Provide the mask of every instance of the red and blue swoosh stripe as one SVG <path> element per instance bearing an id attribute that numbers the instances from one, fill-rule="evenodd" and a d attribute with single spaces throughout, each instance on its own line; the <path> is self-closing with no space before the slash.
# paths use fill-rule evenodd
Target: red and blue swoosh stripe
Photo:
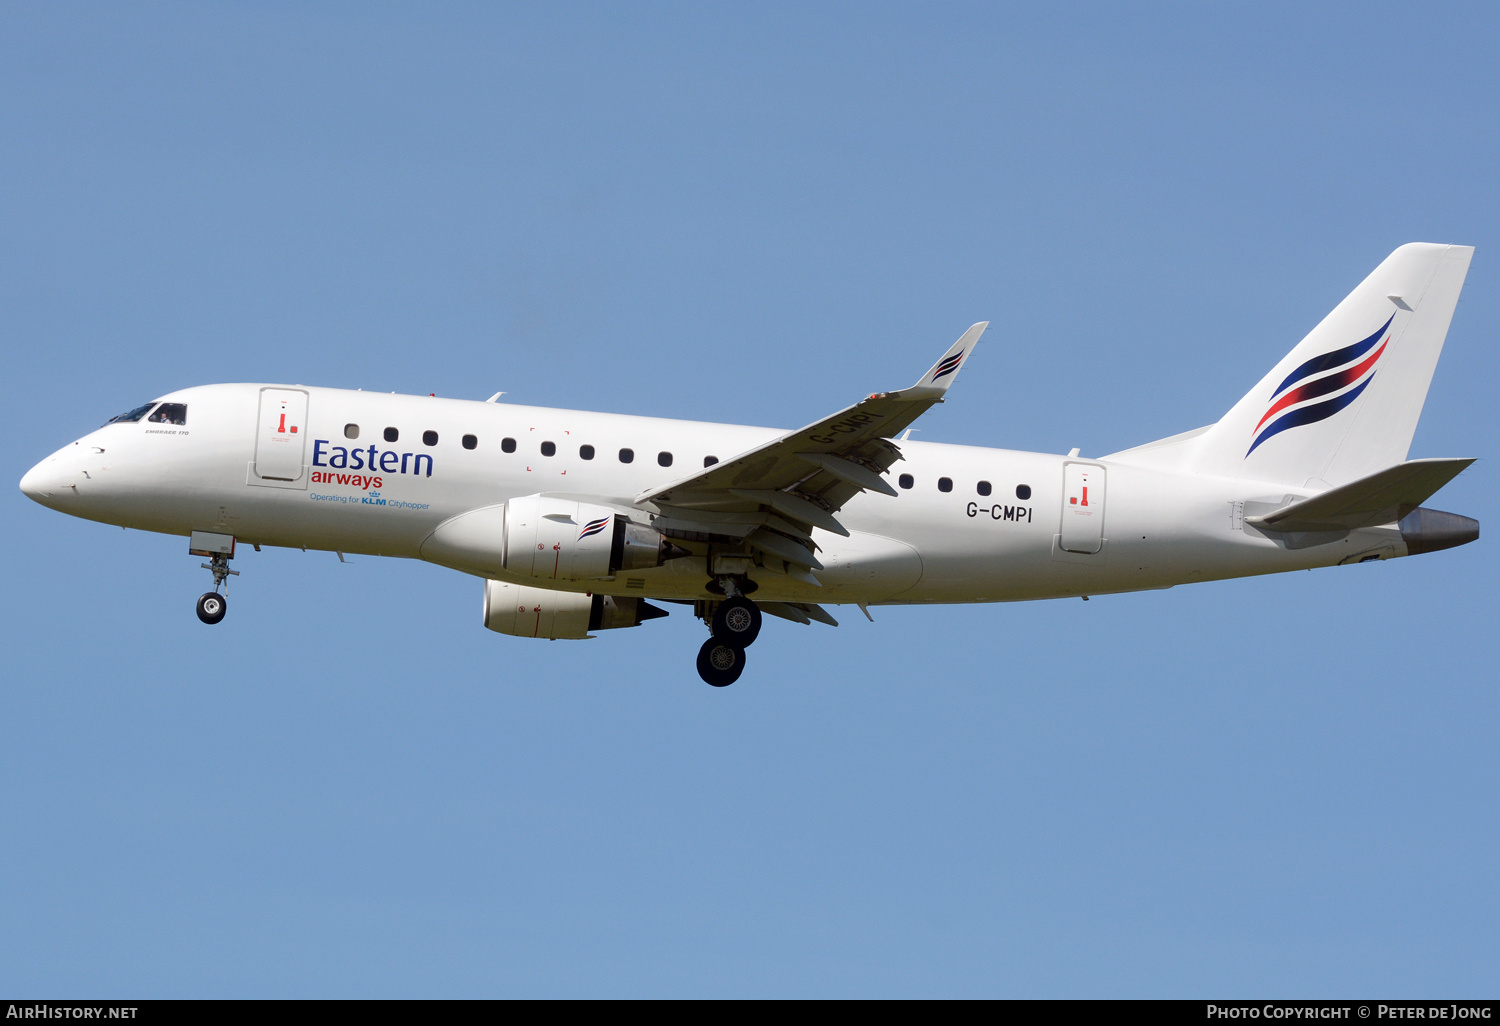
<path id="1" fill-rule="evenodd" d="M 935 382 L 939 379 L 954 372 L 962 362 L 965 350 L 947 357 L 940 362 L 934 370 L 931 381 Z"/>
<path id="2" fill-rule="evenodd" d="M 1273 393 L 1272 403 L 1255 427 L 1253 440 L 1246 457 L 1268 439 L 1284 431 L 1330 418 L 1351 404 L 1373 380 L 1375 367 L 1387 349 L 1389 338 L 1386 334 L 1394 318 L 1393 314 L 1382 327 L 1360 342 L 1306 361 L 1292 372 Z M 1283 413 L 1288 408 L 1340 390 L 1357 381 L 1357 386 L 1331 398 Z M 1337 368 L 1333 373 L 1322 373 Z"/>
<path id="3" fill-rule="evenodd" d="M 583 528 L 579 536 L 579 540 L 601 533 L 609 524 L 613 518 L 612 515 L 593 520 L 587 523 Z"/>

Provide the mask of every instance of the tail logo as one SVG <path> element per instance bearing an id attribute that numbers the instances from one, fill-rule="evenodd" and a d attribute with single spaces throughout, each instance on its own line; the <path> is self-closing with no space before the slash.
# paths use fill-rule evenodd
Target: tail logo
<path id="1" fill-rule="evenodd" d="M 1394 318 L 1393 314 L 1382 327 L 1360 342 L 1306 361 L 1292 372 L 1273 393 L 1269 407 L 1255 427 L 1246 458 L 1266 440 L 1286 430 L 1322 421 L 1333 416 L 1354 402 L 1370 383 L 1390 340 L 1387 333 Z"/>
<path id="2" fill-rule="evenodd" d="M 939 379 L 956 371 L 961 363 L 966 351 L 961 351 L 944 359 L 935 368 L 931 379 L 934 383 Z"/>
<path id="3" fill-rule="evenodd" d="M 599 534 L 607 527 L 613 518 L 612 515 L 589 521 L 583 528 L 579 536 L 579 540 Z"/>

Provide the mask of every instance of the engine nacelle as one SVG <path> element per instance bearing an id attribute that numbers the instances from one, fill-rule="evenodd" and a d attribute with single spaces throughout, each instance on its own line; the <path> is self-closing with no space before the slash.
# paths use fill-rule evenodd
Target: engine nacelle
<path id="1" fill-rule="evenodd" d="M 590 631 L 638 626 L 646 620 L 668 615 L 666 611 L 639 599 L 559 591 L 487 580 L 484 593 L 484 626 L 491 630 L 508 635 L 554 639 L 582 639 L 588 637 Z"/>
<path id="2" fill-rule="evenodd" d="M 584 581 L 607 577 L 621 571 L 656 567 L 683 551 L 671 545 L 663 535 L 651 527 L 634 523 L 610 508 L 564 499 L 532 495 L 510 499 L 505 505 L 502 545 L 502 567 L 511 574 L 553 580 Z"/>

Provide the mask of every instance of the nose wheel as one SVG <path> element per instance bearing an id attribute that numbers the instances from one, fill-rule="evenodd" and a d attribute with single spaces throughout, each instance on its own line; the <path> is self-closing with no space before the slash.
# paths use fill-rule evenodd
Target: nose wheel
<path id="1" fill-rule="evenodd" d="M 210 556 L 210 562 L 201 565 L 212 572 L 215 584 L 215 590 L 201 595 L 197 603 L 197 616 L 205 624 L 218 624 L 227 613 L 227 597 L 220 593 L 221 588 L 227 590 L 227 577 L 238 576 L 240 572 L 228 569 L 228 555 L 217 553 Z"/>
<path id="2" fill-rule="evenodd" d="M 201 595 L 197 602 L 197 617 L 206 624 L 216 624 L 223 619 L 227 611 L 227 602 L 224 596 L 216 592 L 209 592 Z"/>

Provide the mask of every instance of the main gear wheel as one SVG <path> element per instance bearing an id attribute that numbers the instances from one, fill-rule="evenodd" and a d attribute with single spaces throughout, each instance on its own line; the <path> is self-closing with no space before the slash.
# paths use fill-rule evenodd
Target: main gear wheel
<path id="1" fill-rule="evenodd" d="M 744 649 L 731 643 L 711 637 L 701 648 L 697 658 L 697 668 L 700 675 L 705 682 L 715 687 L 725 687 L 735 682 L 743 672 L 746 662 Z"/>
<path id="2" fill-rule="evenodd" d="M 742 596 L 736 596 L 720 603 L 712 616 L 711 630 L 715 639 L 729 643 L 742 649 L 749 647 L 757 638 L 762 625 L 762 613 L 754 602 Z"/>

